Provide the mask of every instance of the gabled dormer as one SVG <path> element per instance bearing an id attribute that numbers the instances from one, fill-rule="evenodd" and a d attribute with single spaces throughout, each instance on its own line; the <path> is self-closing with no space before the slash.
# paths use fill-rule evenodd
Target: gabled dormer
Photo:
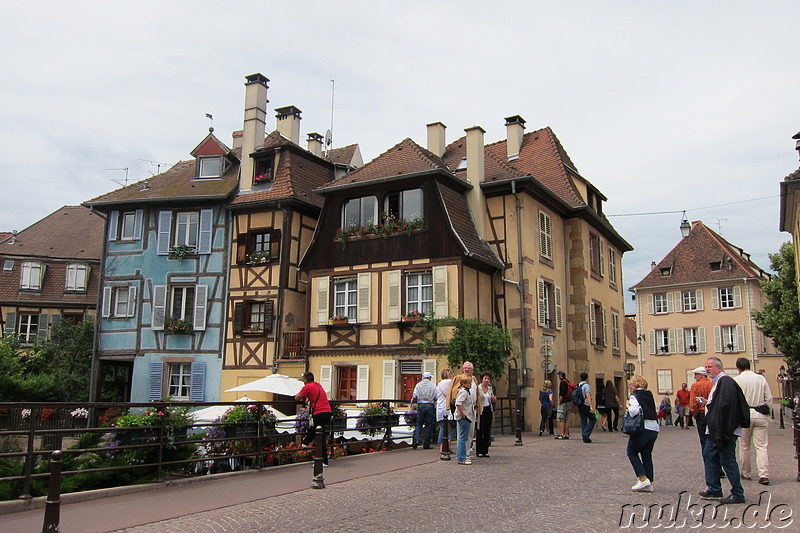
<path id="1" fill-rule="evenodd" d="M 195 157 L 196 163 L 195 179 L 218 179 L 236 162 L 236 158 L 230 149 L 210 132 L 190 154 Z"/>

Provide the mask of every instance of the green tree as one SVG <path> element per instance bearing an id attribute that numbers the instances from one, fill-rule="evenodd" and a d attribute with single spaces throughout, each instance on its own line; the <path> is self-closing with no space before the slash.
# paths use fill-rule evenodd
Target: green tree
<path id="1" fill-rule="evenodd" d="M 454 368 L 460 368 L 465 360 L 472 362 L 475 368 L 476 374 L 486 371 L 491 373 L 493 379 L 497 379 L 503 375 L 508 361 L 515 346 L 511 334 L 507 329 L 476 319 L 455 319 L 455 330 L 453 336 L 446 348 L 449 365 Z"/>
<path id="2" fill-rule="evenodd" d="M 778 253 L 770 254 L 771 268 L 777 273 L 769 279 L 761 282 L 762 289 L 767 297 L 767 301 L 761 310 L 754 310 L 752 314 L 760 331 L 772 338 L 776 347 L 784 356 L 789 368 L 797 370 L 800 365 L 800 310 L 798 306 L 798 299 L 794 245 L 790 242 L 786 242 L 781 247 Z"/>

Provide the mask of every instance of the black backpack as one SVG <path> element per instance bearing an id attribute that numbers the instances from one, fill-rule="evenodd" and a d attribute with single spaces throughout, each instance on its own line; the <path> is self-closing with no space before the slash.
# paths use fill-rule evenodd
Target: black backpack
<path id="1" fill-rule="evenodd" d="M 585 395 L 580 382 L 572 393 L 572 397 L 571 402 L 572 400 L 573 405 L 579 406 L 585 404 Z"/>

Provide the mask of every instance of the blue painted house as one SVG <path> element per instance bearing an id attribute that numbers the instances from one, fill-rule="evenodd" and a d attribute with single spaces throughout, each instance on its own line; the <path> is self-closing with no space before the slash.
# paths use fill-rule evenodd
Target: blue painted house
<path id="1" fill-rule="evenodd" d="M 230 218 L 226 205 L 235 193 L 238 184 L 239 156 L 215 137 L 212 131 L 191 153 L 193 159 L 180 162 L 165 172 L 93 199 L 82 204 L 106 216 L 105 234 L 92 393 L 92 400 L 146 402 L 168 397 L 177 400 L 214 401 L 219 399 L 225 317 Z"/>

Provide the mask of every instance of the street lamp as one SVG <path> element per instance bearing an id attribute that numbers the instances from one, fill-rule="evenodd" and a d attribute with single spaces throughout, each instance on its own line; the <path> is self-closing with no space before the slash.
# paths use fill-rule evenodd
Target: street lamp
<path id="1" fill-rule="evenodd" d="M 687 219 L 683 219 L 680 225 L 680 231 L 683 238 L 685 238 L 689 236 L 690 235 L 691 227 Z"/>
<path id="2" fill-rule="evenodd" d="M 779 371 L 777 378 L 779 384 L 780 392 L 780 401 L 779 406 L 780 414 L 779 418 L 780 424 L 780 429 L 785 429 L 784 420 L 784 416 L 783 401 L 785 394 L 785 383 L 787 378 L 785 365 L 781 365 Z"/>

